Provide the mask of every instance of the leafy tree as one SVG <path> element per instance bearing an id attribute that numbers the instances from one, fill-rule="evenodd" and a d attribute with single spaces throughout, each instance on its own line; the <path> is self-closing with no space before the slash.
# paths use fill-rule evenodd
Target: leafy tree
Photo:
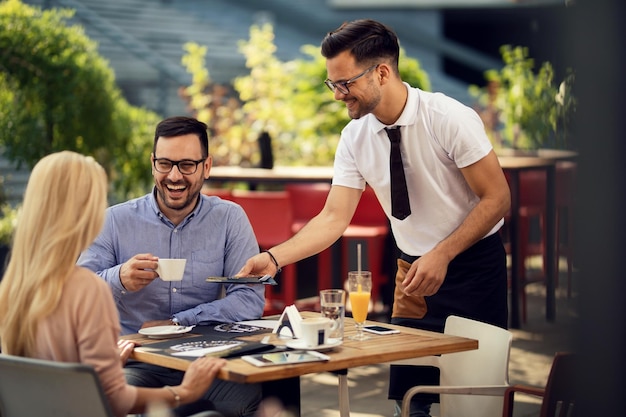
<path id="1" fill-rule="evenodd" d="M 107 169 L 114 185 L 113 199 L 122 199 L 137 193 L 139 189 L 146 189 L 151 181 L 148 158 L 151 135 L 146 135 L 148 123 L 154 126 L 158 116 L 145 110 L 132 108 L 123 98 L 115 84 L 114 75 L 106 60 L 99 56 L 96 43 L 88 39 L 81 26 L 69 26 L 66 22 L 74 13 L 66 9 L 45 10 L 25 5 L 17 0 L 0 1 L 0 141 L 6 157 L 20 165 L 31 167 L 44 155 L 61 150 L 71 150 L 92 155 Z"/>
<path id="2" fill-rule="evenodd" d="M 547 146 L 564 149 L 567 145 L 567 129 L 571 115 L 575 108 L 575 100 L 571 93 L 574 76 L 571 70 L 557 88 L 554 82 L 554 72 L 550 62 L 544 62 L 535 74 L 533 59 L 529 57 L 528 47 L 504 45 L 500 49 L 504 66 L 499 70 L 490 70 L 485 73 L 485 79 L 489 82 L 486 88 L 470 86 L 470 93 L 477 98 L 488 121 L 486 125 L 495 143 L 518 149 L 535 149 Z"/>
<path id="3" fill-rule="evenodd" d="M 186 53 L 183 58 L 183 64 L 192 75 L 192 84 L 182 90 L 182 94 L 197 117 L 207 123 L 212 129 L 211 149 L 216 165 L 233 165 L 250 166 L 259 164 L 257 140 L 263 131 L 269 133 L 273 140 L 273 154 L 278 165 L 331 165 L 341 129 L 350 121 L 343 103 L 336 101 L 323 83 L 326 76 L 325 59 L 321 56 L 319 46 L 305 45 L 300 49 L 307 58 L 283 62 L 276 58 L 273 29 L 269 23 L 262 26 L 251 25 L 249 41 L 239 41 L 239 48 L 246 59 L 246 66 L 251 72 L 247 75 L 235 78 L 233 84 L 237 97 L 228 88 L 213 84 L 205 64 L 207 48 L 194 43 L 185 44 Z M 418 61 L 407 57 L 402 49 L 399 69 L 403 79 L 413 85 L 429 91 L 430 87 L 427 75 L 421 68 Z"/>

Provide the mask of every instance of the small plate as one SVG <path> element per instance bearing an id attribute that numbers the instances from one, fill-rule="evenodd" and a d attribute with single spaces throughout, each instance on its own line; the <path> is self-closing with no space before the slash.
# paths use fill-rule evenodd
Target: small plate
<path id="1" fill-rule="evenodd" d="M 139 330 L 138 333 L 153 339 L 158 339 L 173 338 L 178 337 L 182 335 L 191 331 L 194 326 L 185 326 L 167 325 L 165 326 L 157 326 L 144 328 Z"/>
<path id="2" fill-rule="evenodd" d="M 327 344 L 319 345 L 315 347 L 310 347 L 305 344 L 303 340 L 299 339 L 290 340 L 286 344 L 286 346 L 292 349 L 305 350 L 325 351 L 330 350 L 342 344 L 342 340 L 338 339 L 334 339 L 330 338 L 332 339 L 328 339 Z"/>

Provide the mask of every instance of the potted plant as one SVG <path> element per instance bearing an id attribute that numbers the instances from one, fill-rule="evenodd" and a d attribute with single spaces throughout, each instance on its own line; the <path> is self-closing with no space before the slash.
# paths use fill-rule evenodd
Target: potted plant
<path id="1" fill-rule="evenodd" d="M 550 62 L 544 62 L 535 73 L 534 62 L 528 55 L 528 49 L 524 47 L 505 45 L 500 48 L 504 65 L 500 70 L 490 70 L 485 73 L 487 87 L 470 86 L 469 93 L 478 99 L 479 111 L 495 148 L 512 148 L 516 150 L 535 150 L 548 147 L 558 149 L 566 149 L 568 145 L 568 127 L 571 114 L 575 109 L 576 102 L 571 93 L 574 75 L 570 69 L 563 81 L 558 86 L 554 81 L 554 71 Z"/>

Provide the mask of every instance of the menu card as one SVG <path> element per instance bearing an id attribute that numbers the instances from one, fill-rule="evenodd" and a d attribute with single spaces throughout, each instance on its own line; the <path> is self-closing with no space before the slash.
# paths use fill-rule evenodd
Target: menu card
<path id="1" fill-rule="evenodd" d="M 135 348 L 153 351 L 157 350 L 164 354 L 176 357 L 186 357 L 191 358 L 195 357 L 208 356 L 231 357 L 273 349 L 275 345 L 256 342 L 239 340 L 238 337 L 269 332 L 269 328 L 242 323 L 213 323 L 208 325 L 196 326 L 192 333 L 188 333 L 179 338 L 162 341 Z"/>

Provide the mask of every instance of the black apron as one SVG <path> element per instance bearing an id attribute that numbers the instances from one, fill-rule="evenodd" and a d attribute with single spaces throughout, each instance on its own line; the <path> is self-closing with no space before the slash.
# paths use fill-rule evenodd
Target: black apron
<path id="1" fill-rule="evenodd" d="M 444 283 L 435 295 L 427 297 L 404 297 L 399 290 L 398 283 L 402 282 L 409 267 L 417 258 L 402 254 L 398 262 L 398 271 L 396 277 L 396 291 L 391 323 L 435 332 L 443 332 L 446 318 L 451 315 L 455 315 L 480 321 L 504 328 L 508 327 L 507 281 L 506 254 L 499 232 L 483 239 L 456 257 L 450 262 Z M 391 365 L 388 399 L 401 400 L 408 389 L 417 385 L 439 385 L 439 368 L 404 365 Z M 438 394 L 420 394 L 413 398 L 426 402 L 438 402 Z"/>

